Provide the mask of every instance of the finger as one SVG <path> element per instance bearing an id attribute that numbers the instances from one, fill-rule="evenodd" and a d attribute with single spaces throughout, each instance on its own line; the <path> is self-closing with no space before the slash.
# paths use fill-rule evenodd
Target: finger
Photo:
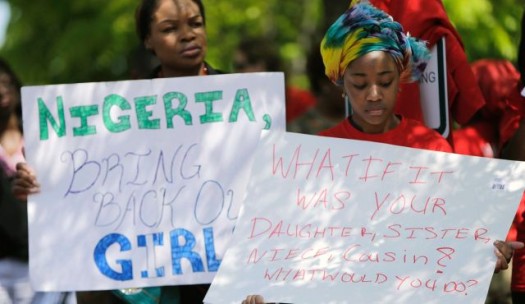
<path id="1" fill-rule="evenodd" d="M 22 178 L 15 178 L 13 181 L 12 185 L 12 189 L 17 189 L 24 192 L 31 193 L 31 192 L 40 188 L 39 184 L 30 179 Z"/>
<path id="2" fill-rule="evenodd" d="M 20 162 L 16 164 L 16 170 L 17 172 L 20 171 L 26 172 L 34 174 L 33 170 L 27 164 L 27 163 Z"/>
<path id="3" fill-rule="evenodd" d="M 28 195 L 33 194 L 40 192 L 40 186 L 33 183 L 29 181 L 21 179 L 15 179 L 12 184 L 11 187 L 11 191 L 16 198 L 20 200 L 27 200 Z"/>
<path id="4" fill-rule="evenodd" d="M 28 179 L 32 180 L 36 180 L 36 176 L 33 171 L 24 169 L 21 169 L 16 171 L 15 176 L 19 177 L 20 178 Z"/>
<path id="5" fill-rule="evenodd" d="M 36 175 L 34 170 L 26 163 L 23 163 L 21 162 L 16 164 L 16 173 L 22 174 L 36 178 Z"/>
<path id="6" fill-rule="evenodd" d="M 509 244 L 507 242 L 499 241 L 499 240 L 494 242 L 494 246 L 496 247 L 498 252 L 502 254 L 503 257 L 506 261 L 508 263 L 512 257 L 514 252 L 514 248 Z"/>
<path id="7" fill-rule="evenodd" d="M 511 241 L 509 242 L 505 242 L 513 249 L 523 249 L 525 247 L 525 243 L 516 241 Z"/>
<path id="8" fill-rule="evenodd" d="M 264 299 L 262 296 L 258 295 L 250 295 L 241 303 L 246 304 L 264 304 Z"/>
<path id="9" fill-rule="evenodd" d="M 13 184 L 22 187 L 40 187 L 40 186 L 35 176 L 30 173 L 22 171 L 17 171 L 17 172 L 13 181 Z"/>
<path id="10" fill-rule="evenodd" d="M 16 170 L 21 170 L 25 167 L 27 167 L 27 164 L 22 162 L 18 162 L 20 163 L 16 163 Z"/>
<path id="11" fill-rule="evenodd" d="M 507 259 L 505 255 L 500 252 L 500 251 L 495 249 L 495 254 L 497 257 L 496 265 L 495 267 L 495 271 L 493 272 L 497 273 L 501 271 L 501 270 L 505 270 L 508 269 L 509 265 L 509 263 L 508 265 L 510 259 Z"/>
<path id="12" fill-rule="evenodd" d="M 24 195 L 26 196 L 31 194 L 35 194 L 40 192 L 40 188 L 39 187 L 35 187 L 17 186 L 13 186 L 12 188 L 12 192 L 13 194 L 18 196 L 20 195 Z"/>

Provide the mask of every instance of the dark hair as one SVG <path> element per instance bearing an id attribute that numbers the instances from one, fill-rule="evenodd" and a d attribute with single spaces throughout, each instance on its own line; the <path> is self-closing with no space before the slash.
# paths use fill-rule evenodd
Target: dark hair
<path id="1" fill-rule="evenodd" d="M 237 49 L 245 55 L 248 62 L 248 64 L 256 64 L 259 62 L 264 62 L 267 71 L 273 72 L 282 71 L 283 68 L 279 51 L 277 47 L 274 42 L 268 39 L 261 37 L 251 37 L 243 39 L 238 45 Z"/>
<path id="2" fill-rule="evenodd" d="M 0 74 L 4 73 L 8 75 L 9 75 L 10 78 L 12 83 L 15 87 L 17 91 L 20 91 L 22 85 L 21 82 L 10 66 L 4 59 L 0 58 Z"/>
<path id="3" fill-rule="evenodd" d="M 307 73 L 310 89 L 316 95 L 320 93 L 322 89 L 320 84 L 324 81 L 330 81 L 325 74 L 325 68 L 321 54 L 319 49 L 320 39 L 318 43 L 315 39 L 316 43 L 312 43 L 312 44 L 308 53 L 306 65 L 306 75 Z"/>
<path id="4" fill-rule="evenodd" d="M 138 36 L 141 42 L 144 42 L 149 35 L 151 28 L 151 23 L 153 18 L 153 14 L 158 5 L 158 0 L 142 0 L 140 4 L 137 8 L 135 13 L 136 31 Z M 205 13 L 204 6 L 201 0 L 191 0 L 198 5 L 201 15 L 203 19 L 203 23 L 205 24 Z"/>

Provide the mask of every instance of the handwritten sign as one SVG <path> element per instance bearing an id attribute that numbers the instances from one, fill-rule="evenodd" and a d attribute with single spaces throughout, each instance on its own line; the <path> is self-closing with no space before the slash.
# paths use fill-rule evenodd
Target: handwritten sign
<path id="1" fill-rule="evenodd" d="M 495 265 L 493 241 L 505 238 L 523 192 L 525 163 L 463 156 L 366 142 L 287 133 L 278 138 L 266 138 L 260 143 L 242 211 L 229 249 L 205 299 L 205 303 L 238 303 L 249 294 L 262 294 L 268 302 L 305 303 L 484 303 Z"/>
<path id="2" fill-rule="evenodd" d="M 253 154 L 263 130 L 284 130 L 284 79 L 281 72 L 149 80 L 24 87 L 22 91 L 24 127 L 28 163 L 34 168 L 41 184 L 42 193 L 30 197 L 29 204 L 31 278 L 36 290 L 95 290 L 160 285 L 207 283 L 212 281 L 232 233 L 245 190 Z"/>

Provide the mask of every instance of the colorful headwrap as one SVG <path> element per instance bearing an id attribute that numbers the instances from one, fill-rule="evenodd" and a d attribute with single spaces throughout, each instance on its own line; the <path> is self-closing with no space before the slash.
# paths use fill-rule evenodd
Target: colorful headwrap
<path id="1" fill-rule="evenodd" d="M 417 81 L 422 74 L 430 57 L 430 54 L 425 43 L 403 33 L 402 25 L 393 20 L 391 16 L 367 3 L 359 3 L 359 0 L 353 0 L 348 10 L 331 25 L 321 43 L 321 53 L 325 67 L 325 73 L 331 81 L 338 85 L 342 85 L 344 72 L 351 62 L 372 51 L 384 51 L 389 53 L 393 58 L 399 70 L 402 82 L 408 82 Z"/>

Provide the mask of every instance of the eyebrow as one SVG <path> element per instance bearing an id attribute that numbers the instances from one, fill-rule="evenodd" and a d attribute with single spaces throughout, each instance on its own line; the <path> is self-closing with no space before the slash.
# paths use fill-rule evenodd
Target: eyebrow
<path id="1" fill-rule="evenodd" d="M 386 70 L 378 73 L 377 75 L 381 76 L 388 75 L 394 73 L 394 71 L 390 70 Z M 363 72 L 354 72 L 349 75 L 355 76 L 366 77 L 367 75 L 367 73 Z"/>
<path id="2" fill-rule="evenodd" d="M 180 19 L 173 19 L 169 17 L 163 19 L 158 22 L 159 24 L 164 23 L 176 23 L 180 21 Z M 203 18 L 201 14 L 200 13 L 196 15 L 194 15 L 188 18 L 191 21 L 193 21 L 200 18 Z"/>

